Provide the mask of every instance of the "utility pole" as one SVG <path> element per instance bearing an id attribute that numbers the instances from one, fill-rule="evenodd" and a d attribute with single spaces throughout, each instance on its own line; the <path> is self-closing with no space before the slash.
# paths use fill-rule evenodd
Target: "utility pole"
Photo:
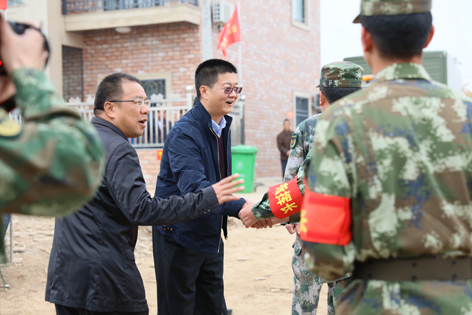
<path id="1" fill-rule="evenodd" d="M 202 39 L 203 61 L 213 58 L 212 43 L 212 27 L 211 10 L 211 6 L 212 0 L 201 0 L 202 10 Z"/>

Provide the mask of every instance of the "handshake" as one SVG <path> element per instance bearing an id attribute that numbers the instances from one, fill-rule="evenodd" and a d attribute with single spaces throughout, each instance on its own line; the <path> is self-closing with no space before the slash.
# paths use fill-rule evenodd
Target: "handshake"
<path id="1" fill-rule="evenodd" d="M 255 204 L 252 200 L 246 200 L 246 202 L 243 206 L 238 215 L 242 222 L 246 228 L 253 228 L 260 229 L 269 227 L 270 229 L 275 224 L 289 221 L 287 219 L 280 219 L 275 217 L 271 218 L 258 220 L 253 214 L 252 209 Z"/>

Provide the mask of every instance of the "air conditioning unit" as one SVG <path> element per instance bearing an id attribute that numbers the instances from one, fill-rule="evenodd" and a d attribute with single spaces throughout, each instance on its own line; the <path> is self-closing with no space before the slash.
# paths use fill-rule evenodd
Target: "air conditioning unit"
<path id="1" fill-rule="evenodd" d="M 213 23 L 216 24 L 224 24 L 230 19 L 235 7 L 235 5 L 226 1 L 221 0 L 223 1 L 218 1 L 214 3 L 213 8 Z"/>

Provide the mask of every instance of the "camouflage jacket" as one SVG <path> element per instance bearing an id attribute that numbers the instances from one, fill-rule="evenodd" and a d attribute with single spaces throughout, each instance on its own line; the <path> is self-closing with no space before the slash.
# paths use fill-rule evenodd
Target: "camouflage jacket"
<path id="1" fill-rule="evenodd" d="M 299 176 L 297 183 L 302 194 L 304 194 L 305 188 L 303 179 L 305 175 L 305 167 L 309 160 L 306 158 L 313 145 L 313 141 L 315 132 L 315 128 L 321 114 L 317 114 L 308 118 L 300 123 L 293 134 L 290 149 L 290 153 L 286 168 L 284 182 L 290 181 L 298 175 Z M 270 208 L 268 193 L 266 192 L 261 201 L 255 204 L 252 211 L 257 219 L 265 219 L 274 216 Z M 299 213 L 290 218 L 290 222 L 299 222 Z"/>
<path id="2" fill-rule="evenodd" d="M 363 262 L 370 259 L 404 258 L 436 255 L 443 257 L 472 256 L 472 107 L 471 99 L 431 80 L 425 69 L 420 64 L 393 64 L 379 72 L 370 86 L 346 97 L 332 105 L 318 122 L 311 164 L 307 170 L 308 189 L 317 193 L 350 198 L 352 240 L 345 246 L 303 241 L 303 245 L 310 255 L 307 263 L 313 272 L 328 280 L 333 280 L 353 270 L 355 261 Z M 426 281 L 406 282 L 369 281 L 353 280 L 346 290 L 339 314 L 464 314 L 472 311 L 472 301 L 469 295 L 472 281 L 440 282 Z M 310 228 L 303 213 L 300 230 Z"/>
<path id="3" fill-rule="evenodd" d="M 93 196 L 101 181 L 104 162 L 104 156 L 100 140 L 94 128 L 87 122 L 82 119 L 78 112 L 65 106 L 61 97 L 56 94 L 52 84 L 43 72 L 29 69 L 19 69 L 13 73 L 12 77 L 17 90 L 15 99 L 24 120 L 22 125 L 10 119 L 7 112 L 0 108 L 0 213 L 15 213 L 45 216 L 62 216 L 77 210 Z M 3 232 L 0 241 L 0 263 L 5 263 Z"/>

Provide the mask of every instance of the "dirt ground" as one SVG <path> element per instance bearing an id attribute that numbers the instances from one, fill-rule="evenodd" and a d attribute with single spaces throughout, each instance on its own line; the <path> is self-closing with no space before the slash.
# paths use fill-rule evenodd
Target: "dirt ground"
<path id="1" fill-rule="evenodd" d="M 230 219 L 229 237 L 225 245 L 225 295 L 228 307 L 233 309 L 233 315 L 246 315 L 251 314 L 268 315 L 291 314 L 291 305 L 293 285 L 293 275 L 291 266 L 293 235 L 289 235 L 285 228 L 280 226 L 264 230 L 245 229 L 238 219 Z M 0 315 L 54 315 L 54 305 L 44 301 L 48 261 L 53 238 L 54 226 L 54 219 L 13 215 L 13 264 L 2 265 L 1 270 L 6 281 L 10 286 L 9 290 L 4 290 L 0 281 Z M 141 227 L 135 253 L 136 261 L 145 285 L 146 294 L 151 314 L 157 314 L 156 282 L 155 281 L 151 231 L 151 227 Z M 278 183 L 275 178 L 261 180 L 262 187 L 258 187 L 257 193 L 241 195 L 255 201 L 260 199 L 270 185 Z M 326 303 L 326 287 L 324 285 L 317 314 L 327 314 Z M 6 244 L 8 253 L 10 240 L 7 232 Z"/>

